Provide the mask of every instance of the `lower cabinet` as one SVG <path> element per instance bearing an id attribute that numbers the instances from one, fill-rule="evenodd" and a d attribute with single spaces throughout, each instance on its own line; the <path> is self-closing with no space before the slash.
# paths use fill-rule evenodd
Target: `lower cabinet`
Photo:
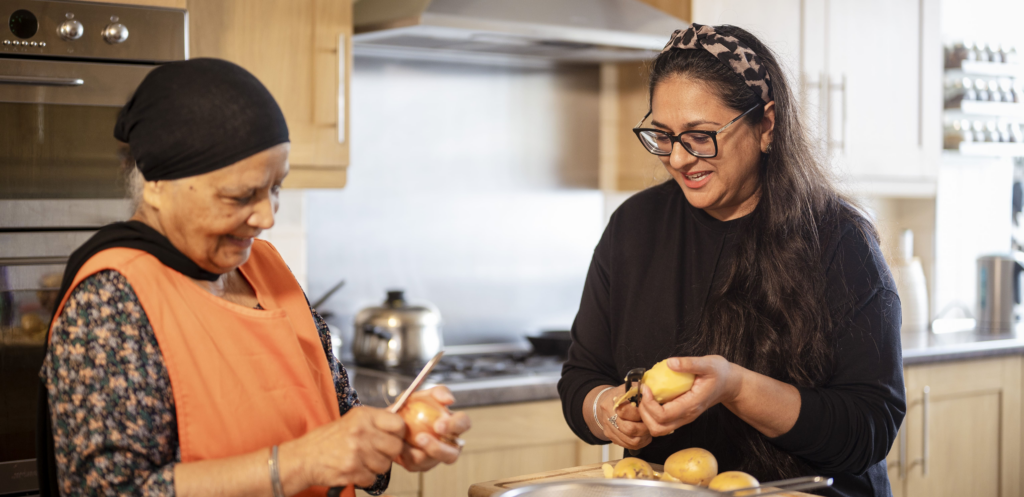
<path id="1" fill-rule="evenodd" d="M 1021 495 L 1022 460 L 1021 432 L 1022 360 L 1019 356 L 905 367 L 905 381 L 907 390 L 908 412 L 899 436 L 888 457 L 889 477 L 895 497 L 953 496 L 992 497 L 1015 497 Z"/>
<path id="2" fill-rule="evenodd" d="M 465 447 L 459 460 L 453 465 L 439 465 L 427 473 L 410 473 L 397 465 L 393 465 L 391 483 L 386 494 L 396 497 L 452 497 L 468 495 L 468 489 L 474 483 L 601 462 L 602 448 L 581 442 L 571 431 L 564 420 L 559 400 L 544 401 L 463 409 L 473 421 L 473 428 L 464 435 Z M 368 495 L 359 490 L 359 496 Z"/>

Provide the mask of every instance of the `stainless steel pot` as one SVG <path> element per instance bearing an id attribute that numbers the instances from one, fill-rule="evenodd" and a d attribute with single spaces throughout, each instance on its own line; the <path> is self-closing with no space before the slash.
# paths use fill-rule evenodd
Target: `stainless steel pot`
<path id="1" fill-rule="evenodd" d="M 424 364 L 443 348 L 440 313 L 432 306 L 410 306 L 405 302 L 404 291 L 388 291 L 386 300 L 382 306 L 363 308 L 355 317 L 353 352 L 357 365 L 376 367 L 417 366 Z"/>

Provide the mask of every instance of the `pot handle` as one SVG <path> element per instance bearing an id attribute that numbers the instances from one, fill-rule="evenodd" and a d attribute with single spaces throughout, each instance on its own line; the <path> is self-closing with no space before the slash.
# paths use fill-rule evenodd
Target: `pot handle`
<path id="1" fill-rule="evenodd" d="M 390 332 L 383 328 L 367 323 L 363 328 L 366 333 L 377 336 L 386 341 L 391 340 L 394 335 Z"/>

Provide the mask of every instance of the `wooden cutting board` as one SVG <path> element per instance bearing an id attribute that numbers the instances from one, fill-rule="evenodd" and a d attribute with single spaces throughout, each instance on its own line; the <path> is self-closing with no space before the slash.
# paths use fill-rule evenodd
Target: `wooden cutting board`
<path id="1" fill-rule="evenodd" d="M 576 479 L 603 478 L 604 476 L 600 463 L 551 471 L 473 484 L 469 490 L 469 497 L 491 497 L 507 490 L 533 484 Z M 798 492 L 789 492 L 782 494 L 776 494 L 781 496 L 798 497 L 816 497 L 809 494 Z M 652 468 L 658 472 L 663 472 L 663 465 L 651 464 Z M 617 461 L 610 461 L 613 465 Z"/>

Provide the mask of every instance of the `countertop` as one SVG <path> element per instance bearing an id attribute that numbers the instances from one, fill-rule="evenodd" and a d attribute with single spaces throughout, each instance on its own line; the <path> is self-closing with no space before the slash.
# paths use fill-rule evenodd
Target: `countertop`
<path id="1" fill-rule="evenodd" d="M 998 335 L 984 334 L 968 331 L 944 334 L 935 334 L 925 331 L 917 333 L 905 333 L 901 334 L 904 366 L 981 358 L 1024 353 L 1024 332 L 1020 331 Z"/>
<path id="2" fill-rule="evenodd" d="M 904 366 L 973 359 L 1024 353 L 1024 331 L 1019 330 L 1014 333 L 999 335 L 986 335 L 970 331 L 936 335 L 929 332 L 902 334 Z M 479 380 L 470 380 L 446 384 L 456 398 L 455 408 L 463 408 L 557 399 L 557 384 L 560 375 L 555 371 L 526 376 L 508 377 Z M 410 377 L 354 366 L 350 366 L 348 371 L 361 401 L 366 405 L 377 407 L 386 407 L 412 382 Z M 425 387 L 433 386 L 428 382 Z"/>
<path id="3" fill-rule="evenodd" d="M 456 398 L 455 408 L 463 408 L 522 402 L 558 399 L 557 386 L 560 375 L 558 371 L 524 376 L 514 376 L 475 380 L 469 380 L 445 384 Z M 348 369 L 352 384 L 363 404 L 376 407 L 385 407 L 395 400 L 411 382 L 412 378 L 406 376 L 355 366 Z M 424 383 L 423 388 L 435 386 L 428 381 Z"/>

